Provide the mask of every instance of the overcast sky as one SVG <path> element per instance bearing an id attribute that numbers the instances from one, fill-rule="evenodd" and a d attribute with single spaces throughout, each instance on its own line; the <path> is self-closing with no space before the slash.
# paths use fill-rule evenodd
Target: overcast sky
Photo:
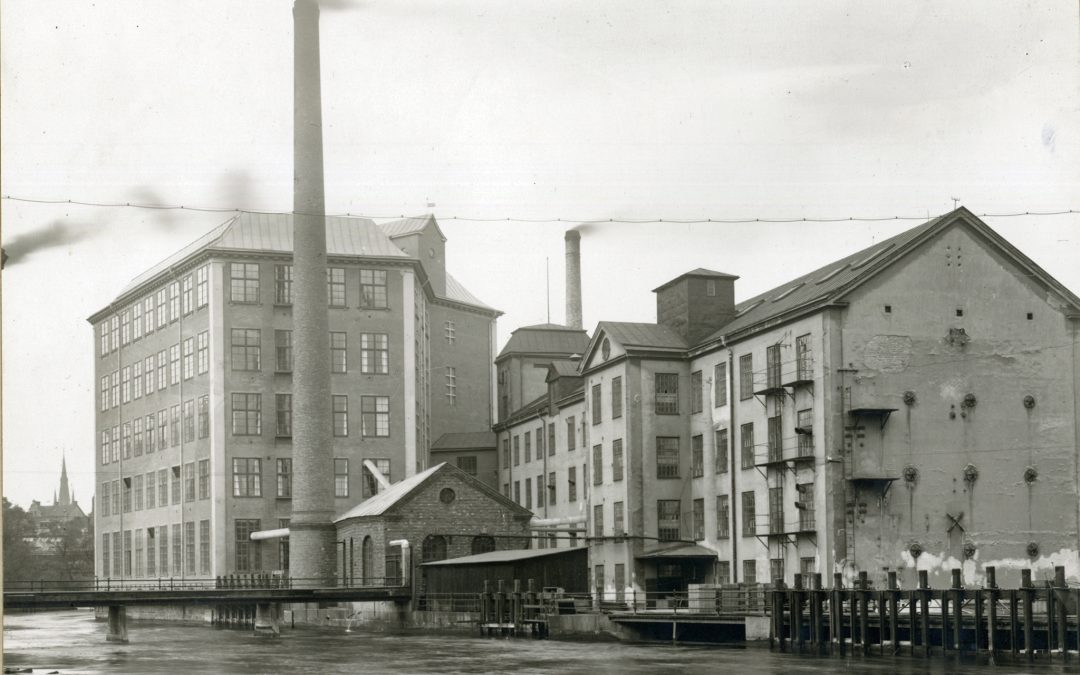
<path id="1" fill-rule="evenodd" d="M 933 216 L 952 209 L 954 197 L 977 214 L 1080 209 L 1080 84 L 1076 2 L 599 2 L 339 2 L 321 17 L 327 211 L 382 216 L 434 212 L 447 236 L 449 269 L 479 298 L 507 313 L 499 321 L 500 346 L 515 327 L 546 321 L 545 260 L 550 259 L 551 320 L 563 321 L 563 230 L 582 219 L 702 219 Z M 291 2 L 287 0 L 79 1 L 4 0 L 0 5 L 0 168 L 3 195 L 50 199 L 171 204 L 288 211 L 292 202 Z M 132 277 L 229 217 L 218 214 L 28 204 L 2 201 L 3 245 L 25 253 L 3 271 L 3 492 L 17 504 L 51 500 L 63 452 L 79 501 L 88 509 L 94 481 L 93 338 L 85 317 L 107 304 Z M 696 266 L 737 274 L 740 300 L 919 223 L 903 222 L 770 225 L 603 225 L 583 237 L 584 322 L 590 330 L 599 320 L 654 321 L 654 287 Z M 1080 292 L 1080 214 L 985 220 L 1071 289 Z M 451 216 L 564 220 L 538 224 L 466 222 Z"/>

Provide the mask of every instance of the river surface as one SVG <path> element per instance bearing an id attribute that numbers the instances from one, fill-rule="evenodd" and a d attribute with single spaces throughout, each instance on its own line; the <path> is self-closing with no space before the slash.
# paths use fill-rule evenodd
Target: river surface
<path id="1" fill-rule="evenodd" d="M 712 673 L 808 675 L 834 672 L 913 675 L 925 673 L 1051 673 L 1080 672 L 1077 656 L 1066 666 L 1057 655 L 1052 662 L 1014 663 L 992 666 L 984 659 L 959 661 L 937 655 L 930 659 L 877 656 L 866 658 L 809 657 L 775 653 L 759 647 L 682 646 L 496 638 L 462 635 L 406 633 L 397 634 L 336 630 L 285 630 L 279 639 L 256 637 L 248 630 L 129 621 L 129 644 L 106 643 L 106 622 L 96 622 L 90 610 L 65 612 L 5 615 L 3 634 L 3 665 L 35 668 L 34 673 L 217 673 L 521 673 L 587 673 L 591 675 L 683 674 Z"/>

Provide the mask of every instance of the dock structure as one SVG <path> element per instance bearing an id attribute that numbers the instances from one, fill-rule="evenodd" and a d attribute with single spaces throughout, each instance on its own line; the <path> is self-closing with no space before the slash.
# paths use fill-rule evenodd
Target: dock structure
<path id="1" fill-rule="evenodd" d="M 796 575 L 791 589 L 778 581 L 769 592 L 770 647 L 783 651 L 844 656 L 849 654 L 886 655 L 984 654 L 993 658 L 1005 654 L 1034 660 L 1037 654 L 1058 655 L 1068 662 L 1080 646 L 1080 589 L 1067 586 L 1064 567 L 1056 567 L 1054 579 L 1038 587 L 1032 582 L 1031 570 L 1023 569 L 1021 587 L 1001 590 L 996 583 L 996 568 L 987 566 L 985 586 L 964 588 L 960 569 L 953 569 L 949 588 L 930 589 L 925 571 L 919 571 L 918 588 L 902 590 L 898 587 L 895 572 L 889 572 L 886 589 L 871 589 L 865 572 L 860 572 L 853 587 L 844 587 L 842 575 L 835 575 L 832 589 L 823 588 L 821 574 L 814 574 L 810 588 L 805 588 L 802 575 Z"/>

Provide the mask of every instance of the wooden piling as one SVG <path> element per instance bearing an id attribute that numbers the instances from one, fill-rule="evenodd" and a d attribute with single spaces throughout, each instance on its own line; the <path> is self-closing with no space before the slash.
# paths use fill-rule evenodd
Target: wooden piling
<path id="1" fill-rule="evenodd" d="M 952 584 L 953 606 L 955 617 L 954 623 L 955 645 L 955 649 L 962 654 L 963 652 L 962 632 L 963 624 L 963 614 L 962 610 L 963 606 L 964 594 L 962 587 L 961 569 L 955 568 L 951 570 L 952 576 Z"/>
<path id="2" fill-rule="evenodd" d="M 843 599 L 841 594 L 843 586 L 842 573 L 834 573 L 834 578 L 833 587 L 830 596 L 830 654 L 834 647 L 842 657 L 844 653 L 843 642 L 843 616 L 842 607 Z"/>
<path id="3" fill-rule="evenodd" d="M 1068 607 L 1065 595 L 1067 587 L 1065 576 L 1065 567 L 1056 565 L 1054 587 L 1048 592 L 1052 596 L 1056 596 L 1054 604 L 1057 610 L 1058 647 L 1061 651 L 1064 659 L 1068 661 L 1068 645 L 1067 641 L 1068 629 Z"/>
<path id="4" fill-rule="evenodd" d="M 1025 653 L 1028 659 L 1032 660 L 1034 656 L 1033 641 L 1033 607 L 1034 589 L 1032 586 L 1031 569 L 1022 569 L 1021 593 L 1022 591 L 1024 645 Z"/>
<path id="5" fill-rule="evenodd" d="M 859 608 L 860 640 L 864 656 L 869 655 L 870 651 L 869 630 L 869 600 L 871 595 L 866 571 L 860 571 L 858 576 L 859 584 Z"/>
<path id="6" fill-rule="evenodd" d="M 1014 658 L 1019 654 L 1018 627 L 1019 616 L 1018 607 L 1018 595 L 1016 589 L 1011 589 L 1008 591 L 1009 613 L 1009 623 L 1010 649 L 1012 657 Z"/>
<path id="7" fill-rule="evenodd" d="M 812 641 L 818 654 L 822 653 L 823 625 L 823 602 L 822 575 L 819 573 L 815 573 L 812 578 L 812 584 L 811 621 L 813 626 Z"/>
<path id="8" fill-rule="evenodd" d="M 996 655 L 997 647 L 997 605 L 998 597 L 996 577 L 996 569 L 993 565 L 985 568 L 987 583 L 988 615 L 987 647 L 992 661 Z"/>
<path id="9" fill-rule="evenodd" d="M 791 632 L 791 639 L 798 651 L 802 651 L 804 647 L 803 632 L 803 577 L 801 573 L 794 574 L 794 586 L 791 592 L 790 598 Z"/>
<path id="10" fill-rule="evenodd" d="M 888 593 L 889 635 L 891 650 L 894 655 L 899 653 L 898 607 L 899 595 L 897 577 L 896 571 L 888 571 Z"/>
<path id="11" fill-rule="evenodd" d="M 786 587 L 783 579 L 778 579 L 774 581 L 773 604 L 773 610 L 775 625 L 775 633 L 777 638 L 780 651 L 782 652 L 786 650 L 786 644 L 784 626 L 784 620 Z"/>
<path id="12" fill-rule="evenodd" d="M 930 591 L 928 581 L 928 572 L 924 570 L 918 572 L 919 585 L 922 603 L 921 624 L 921 635 L 924 649 L 924 653 L 927 657 L 931 655 L 931 643 L 929 621 L 929 608 L 932 591 Z"/>

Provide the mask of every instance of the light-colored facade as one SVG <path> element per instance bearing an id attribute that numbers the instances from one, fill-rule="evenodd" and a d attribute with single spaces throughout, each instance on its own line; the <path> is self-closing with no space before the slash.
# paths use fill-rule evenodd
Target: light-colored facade
<path id="1" fill-rule="evenodd" d="M 97 573 L 106 577 L 200 577 L 288 568 L 287 540 L 252 543 L 249 532 L 288 526 L 291 489 L 291 220 L 288 216 L 242 213 L 135 279 L 110 305 L 89 318 L 96 332 L 96 437 L 98 445 Z M 339 513 L 379 490 L 372 466 L 393 482 L 427 467 L 429 446 L 443 433 L 486 430 L 492 421 L 491 361 L 496 310 L 482 304 L 445 271 L 445 240 L 433 218 L 415 218 L 379 226 L 366 219 L 327 217 L 328 282 L 335 473 L 332 489 Z"/>
<path id="2" fill-rule="evenodd" d="M 559 413 L 583 420 L 583 448 L 546 457 L 549 472 L 587 469 L 590 572 L 609 600 L 624 598 L 629 590 L 670 591 L 695 583 L 793 581 L 794 573 L 867 573 L 879 586 L 893 569 L 905 586 L 914 585 L 917 570 L 927 570 L 936 584 L 948 583 L 950 568 L 962 568 L 966 583 L 981 583 L 986 566 L 996 566 L 1000 583 L 1017 584 L 1023 566 L 1044 577 L 1063 564 L 1070 579 L 1080 579 L 1080 300 L 966 210 L 959 209 L 744 302 L 732 303 L 735 277 L 702 269 L 690 272 L 657 289 L 658 324 L 599 323 L 580 363 L 580 400 Z M 522 435 L 532 425 L 513 416 L 498 432 L 500 439 Z M 503 463 L 500 468 L 504 484 L 516 469 Z"/>

